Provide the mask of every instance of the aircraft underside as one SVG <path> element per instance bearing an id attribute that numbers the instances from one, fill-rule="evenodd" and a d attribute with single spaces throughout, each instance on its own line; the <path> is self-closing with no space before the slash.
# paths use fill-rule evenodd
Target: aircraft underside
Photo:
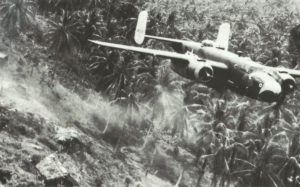
<path id="1" fill-rule="evenodd" d="M 281 85 L 277 81 L 270 76 L 268 82 L 264 84 L 271 84 L 276 90 L 280 89 L 280 92 L 272 90 L 266 90 L 261 92 L 262 87 L 263 87 L 263 83 L 254 78 L 252 78 L 248 72 L 243 71 L 233 68 L 229 71 L 224 71 L 223 69 L 215 68 L 213 70 L 214 74 L 213 78 L 209 82 L 198 81 L 199 83 L 204 84 L 209 87 L 214 89 L 219 92 L 223 92 L 225 89 L 229 89 L 238 94 L 263 101 L 270 102 L 275 102 L 279 101 L 282 95 L 281 89 Z M 178 60 L 175 59 L 171 61 L 172 63 L 171 67 L 175 72 L 184 77 L 191 80 L 196 80 L 194 72 L 190 69 L 189 69 L 187 65 Z"/>

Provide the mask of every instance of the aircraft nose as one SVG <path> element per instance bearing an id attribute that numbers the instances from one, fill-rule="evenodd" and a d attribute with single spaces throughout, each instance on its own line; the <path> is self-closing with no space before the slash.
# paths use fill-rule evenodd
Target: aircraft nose
<path id="1" fill-rule="evenodd" d="M 282 91 L 281 87 L 279 83 L 275 81 L 269 81 L 265 82 L 261 89 L 259 93 L 259 98 L 264 101 L 270 102 L 277 101 L 280 96 L 280 95 Z"/>

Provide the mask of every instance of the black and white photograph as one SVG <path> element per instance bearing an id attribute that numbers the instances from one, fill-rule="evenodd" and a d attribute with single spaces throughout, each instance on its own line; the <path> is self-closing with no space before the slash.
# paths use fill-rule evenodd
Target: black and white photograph
<path id="1" fill-rule="evenodd" d="M 0 0 L 0 187 L 300 187 L 300 0 Z"/>

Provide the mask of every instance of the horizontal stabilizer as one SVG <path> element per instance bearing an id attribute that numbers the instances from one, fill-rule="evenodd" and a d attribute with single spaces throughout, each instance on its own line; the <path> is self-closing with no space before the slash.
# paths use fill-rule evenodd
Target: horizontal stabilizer
<path id="1" fill-rule="evenodd" d="M 148 38 L 164 41 L 172 42 L 176 43 L 180 43 L 185 46 L 190 48 L 196 50 L 200 49 L 202 45 L 202 43 L 198 42 L 196 42 L 184 40 L 175 39 L 162 37 L 156 36 L 147 35 L 144 37 Z"/>

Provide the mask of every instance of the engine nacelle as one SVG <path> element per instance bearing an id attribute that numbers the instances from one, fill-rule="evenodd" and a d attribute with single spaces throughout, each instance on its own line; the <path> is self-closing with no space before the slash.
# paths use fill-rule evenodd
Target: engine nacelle
<path id="1" fill-rule="evenodd" d="M 213 76 L 213 70 L 211 66 L 209 65 L 204 65 L 201 67 L 199 66 L 195 69 L 194 74 L 196 78 L 196 80 L 200 81 L 201 82 L 208 82 L 212 80 Z"/>
<path id="2" fill-rule="evenodd" d="M 296 86 L 296 82 L 295 80 L 290 74 L 286 73 L 279 73 L 280 79 L 281 77 L 281 82 L 282 90 L 283 92 L 288 93 L 292 92 L 295 88 Z"/>
<path id="3" fill-rule="evenodd" d="M 202 60 L 197 60 L 197 62 L 194 62 L 190 63 L 188 67 L 191 73 L 193 73 L 193 76 L 196 81 L 204 83 L 211 81 L 213 77 L 213 68 L 208 64 L 206 62 Z"/>
<path id="4" fill-rule="evenodd" d="M 185 62 L 181 60 L 178 60 L 174 59 L 170 62 L 172 62 L 171 66 L 172 70 L 179 74 L 180 75 L 191 80 L 198 81 L 196 82 L 206 83 L 212 80 L 214 75 L 214 72 L 212 67 L 208 61 L 204 59 L 200 59 L 198 56 L 193 54 L 194 53 L 187 52 L 186 54 L 189 59 Z"/>

